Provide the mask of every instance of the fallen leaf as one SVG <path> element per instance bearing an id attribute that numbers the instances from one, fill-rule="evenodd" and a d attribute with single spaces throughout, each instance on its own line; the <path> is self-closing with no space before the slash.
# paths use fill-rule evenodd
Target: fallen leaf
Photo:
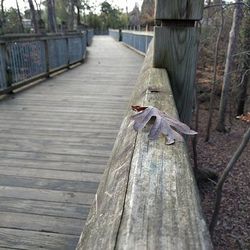
<path id="1" fill-rule="evenodd" d="M 150 128 L 149 138 L 150 140 L 154 140 L 158 139 L 158 138 L 161 133 L 165 135 L 166 139 L 166 144 L 169 145 L 174 144 L 175 140 L 179 141 L 183 141 L 183 137 L 179 134 L 180 133 L 188 135 L 193 135 L 197 134 L 197 132 L 193 130 L 190 129 L 187 125 L 172 117 L 152 106 L 146 107 L 136 106 L 132 106 L 132 110 L 139 112 L 139 113 L 132 116 L 133 121 L 134 119 L 134 124 L 133 126 L 136 131 L 143 129 L 150 120 L 151 118 L 155 117 L 155 121 L 151 129 Z M 179 133 L 177 133 L 174 129 L 178 130 Z"/>
<path id="2" fill-rule="evenodd" d="M 250 123 L 250 112 L 249 112 L 245 115 L 243 115 L 243 114 L 239 116 L 236 116 L 236 119 L 240 119 L 242 121 L 246 121 L 244 122 Z"/>
<path id="3" fill-rule="evenodd" d="M 149 107 L 135 106 L 131 106 L 133 111 L 135 111 L 139 112 L 144 110 Z"/>

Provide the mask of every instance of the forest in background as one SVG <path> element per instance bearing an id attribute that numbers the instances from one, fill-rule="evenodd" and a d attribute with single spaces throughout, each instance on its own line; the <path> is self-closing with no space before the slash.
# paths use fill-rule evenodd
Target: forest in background
<path id="1" fill-rule="evenodd" d="M 5 4 L 7 0 L 1 0 L 0 13 L 0 34 L 21 33 L 35 33 L 56 32 L 77 31 L 82 30 L 87 27 L 94 28 L 96 34 L 107 33 L 108 28 L 120 29 L 140 29 L 140 26 L 145 26 L 148 22 L 153 25 L 154 1 L 152 0 L 143 2 L 142 11 L 140 10 L 137 4 L 136 4 L 131 12 L 128 12 L 111 5 L 108 1 L 104 1 L 98 6 L 91 4 L 89 0 L 62 0 L 58 1 L 52 0 L 27 0 L 29 8 L 24 11 L 20 11 L 20 4 L 18 0 L 16 0 L 16 5 L 10 8 L 6 9 Z"/>

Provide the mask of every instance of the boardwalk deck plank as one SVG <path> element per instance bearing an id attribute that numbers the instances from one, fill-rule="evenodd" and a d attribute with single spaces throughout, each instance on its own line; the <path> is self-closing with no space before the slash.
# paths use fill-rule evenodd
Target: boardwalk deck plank
<path id="1" fill-rule="evenodd" d="M 0 215 L 0 249 L 74 249 L 76 245 L 103 172 L 109 157 L 125 111 L 127 107 L 129 97 L 135 83 L 144 58 L 115 42 L 109 37 L 95 37 L 93 44 L 89 49 L 87 62 L 82 65 L 19 93 L 10 96 L 0 102 Z"/>

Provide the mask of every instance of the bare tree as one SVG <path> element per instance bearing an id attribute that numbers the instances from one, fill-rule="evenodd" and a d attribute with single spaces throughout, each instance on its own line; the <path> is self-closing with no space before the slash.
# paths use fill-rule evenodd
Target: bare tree
<path id="1" fill-rule="evenodd" d="M 208 142 L 210 138 L 210 133 L 211 129 L 212 119 L 214 108 L 215 91 L 216 87 L 217 79 L 217 71 L 218 59 L 219 49 L 219 45 L 222 35 L 222 33 L 224 25 L 224 10 L 222 4 L 222 0 L 220 0 L 221 5 L 220 6 L 221 21 L 219 31 L 217 36 L 217 40 L 215 46 L 214 55 L 213 74 L 213 78 L 212 87 L 210 95 L 209 114 L 208 122 L 207 124 L 205 141 Z"/>
<path id="2" fill-rule="evenodd" d="M 74 24 L 75 8 L 75 0 L 69 0 L 69 9 L 68 22 L 68 26 L 69 30 L 73 30 L 74 28 Z"/>
<path id="3" fill-rule="evenodd" d="M 238 148 L 231 159 L 224 171 L 218 182 L 216 189 L 216 199 L 215 204 L 214 211 L 209 228 L 211 236 L 213 235 L 214 229 L 217 223 L 220 207 L 222 195 L 223 186 L 228 175 L 233 168 L 236 162 L 239 158 L 247 145 L 249 141 L 250 137 L 250 126 L 247 131 L 243 137 L 242 141 Z"/>
<path id="4" fill-rule="evenodd" d="M 4 0 L 1 0 L 1 9 L 0 24 L 0 28 L 2 29 L 5 22 L 5 18 L 4 7 Z"/>
<path id="5" fill-rule="evenodd" d="M 219 111 L 219 117 L 216 129 L 221 132 L 226 132 L 225 124 L 225 120 L 228 101 L 229 97 L 230 85 L 232 76 L 231 72 L 233 67 L 233 55 L 235 54 L 237 46 L 237 40 L 238 40 L 240 24 L 243 16 L 242 7 L 242 0 L 236 0 L 235 4 L 236 3 L 234 12 L 232 25 L 230 33 L 229 40 L 228 48 L 227 52 L 225 68 L 223 80 L 223 84 Z"/>
<path id="6" fill-rule="evenodd" d="M 81 1 L 79 0 L 76 1 L 77 15 L 77 26 L 81 24 Z"/>
<path id="7" fill-rule="evenodd" d="M 41 20 L 42 19 L 41 14 L 41 0 L 40 1 L 40 3 L 37 2 L 37 0 L 34 0 L 34 1 L 36 5 L 37 12 L 38 20 Z"/>
<path id="8" fill-rule="evenodd" d="M 57 32 L 56 16 L 55 9 L 55 1 L 53 0 L 47 0 L 48 16 L 48 26 L 49 32 L 55 32 L 53 33 Z"/>
<path id="9" fill-rule="evenodd" d="M 23 34 L 24 32 L 24 28 L 21 14 L 18 2 L 18 0 L 16 0 L 17 11 L 20 24 L 20 30 Z"/>
<path id="10" fill-rule="evenodd" d="M 34 7 L 33 1 L 32 0 L 28 0 L 30 8 L 32 22 L 33 24 L 35 33 L 39 33 L 39 28 L 37 19 L 36 15 L 36 11 Z"/>

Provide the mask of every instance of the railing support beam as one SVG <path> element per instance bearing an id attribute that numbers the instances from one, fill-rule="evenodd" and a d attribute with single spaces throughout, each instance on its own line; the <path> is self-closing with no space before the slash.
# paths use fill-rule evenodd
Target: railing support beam
<path id="1" fill-rule="evenodd" d="M 156 22 L 159 26 L 154 27 L 155 37 L 153 63 L 154 67 L 161 68 L 166 68 L 169 74 L 172 89 L 178 112 L 181 120 L 186 123 L 189 123 L 191 119 L 192 113 L 194 94 L 194 85 L 195 81 L 197 57 L 198 40 L 198 33 L 195 22 L 201 20 L 203 11 L 203 0 L 178 0 L 174 1 L 170 0 L 156 0 L 156 14 L 155 16 Z"/>

